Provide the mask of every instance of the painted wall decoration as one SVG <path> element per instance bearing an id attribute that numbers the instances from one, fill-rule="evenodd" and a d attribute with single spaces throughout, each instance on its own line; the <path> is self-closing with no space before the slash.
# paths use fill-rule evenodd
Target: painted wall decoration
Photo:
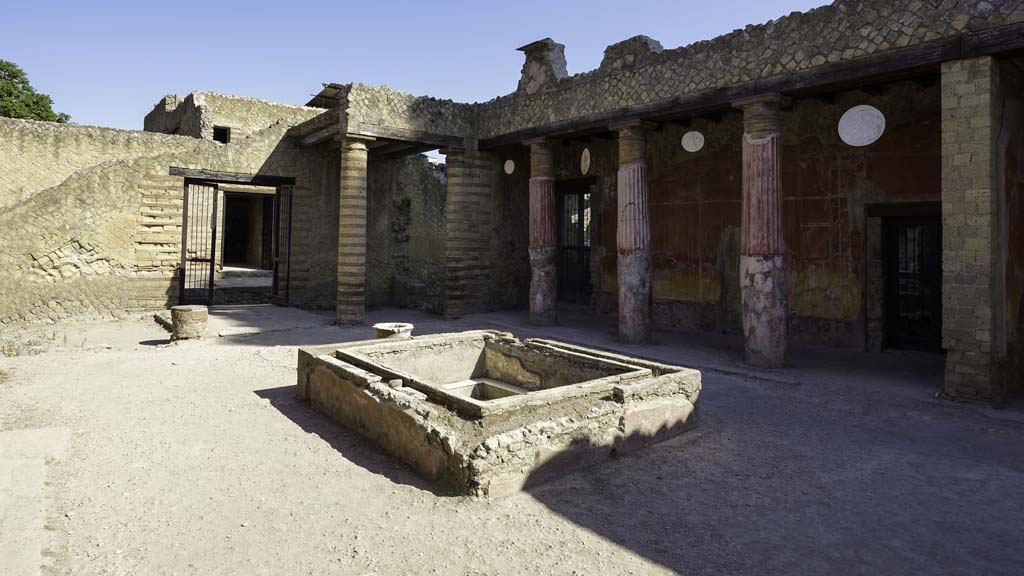
<path id="1" fill-rule="evenodd" d="M 684 150 L 691 153 L 698 152 L 704 147 L 705 141 L 704 135 L 698 131 L 688 131 L 683 136 L 681 140 L 681 144 Z"/>
<path id="2" fill-rule="evenodd" d="M 875 107 L 868 105 L 858 105 L 846 111 L 842 116 L 838 125 L 838 133 L 843 142 L 851 146 L 860 147 L 870 145 L 879 139 L 884 132 L 886 123 L 884 114 Z"/>

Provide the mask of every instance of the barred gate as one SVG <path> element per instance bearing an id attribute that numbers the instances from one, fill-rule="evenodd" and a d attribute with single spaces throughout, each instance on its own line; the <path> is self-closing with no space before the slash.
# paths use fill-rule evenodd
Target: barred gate
<path id="1" fill-rule="evenodd" d="M 292 201 L 292 186 L 278 186 L 274 199 L 273 254 L 273 280 L 271 302 L 278 305 L 287 306 L 289 299 L 290 271 L 291 225 Z"/>
<path id="2" fill-rule="evenodd" d="M 210 305 L 212 301 L 215 267 L 217 224 L 217 209 L 218 189 L 216 184 L 211 183 L 186 180 L 184 193 L 183 210 L 181 264 L 179 272 L 179 304 L 199 304 Z"/>

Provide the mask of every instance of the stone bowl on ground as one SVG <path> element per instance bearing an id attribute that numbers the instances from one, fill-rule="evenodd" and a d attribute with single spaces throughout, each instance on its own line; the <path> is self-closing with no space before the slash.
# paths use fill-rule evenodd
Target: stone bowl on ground
<path id="1" fill-rule="evenodd" d="M 409 323 L 390 322 L 378 323 L 373 325 L 377 339 L 406 339 L 411 337 L 414 325 Z"/>

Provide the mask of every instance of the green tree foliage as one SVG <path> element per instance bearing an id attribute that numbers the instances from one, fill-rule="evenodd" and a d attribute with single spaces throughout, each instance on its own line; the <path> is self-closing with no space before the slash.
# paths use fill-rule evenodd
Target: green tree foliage
<path id="1" fill-rule="evenodd" d="M 30 84 L 26 75 L 22 69 L 12 62 L 0 60 L 0 117 L 5 117 L 49 121 L 64 123 L 70 121 L 70 116 L 64 113 L 55 113 L 52 108 L 52 99 L 47 95 L 38 93 Z"/>

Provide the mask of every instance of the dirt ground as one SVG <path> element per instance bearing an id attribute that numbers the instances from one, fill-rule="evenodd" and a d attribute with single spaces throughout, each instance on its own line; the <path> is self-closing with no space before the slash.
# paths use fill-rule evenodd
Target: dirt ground
<path id="1" fill-rule="evenodd" d="M 937 364 L 930 358 L 816 352 L 807 365 L 776 373 L 750 374 L 724 356 L 687 347 L 685 338 L 659 334 L 657 347 L 619 349 L 685 365 L 689 361 L 716 365 L 704 370 L 701 423 L 696 432 L 502 500 L 472 499 L 443 495 L 399 463 L 293 398 L 297 345 L 369 338 L 370 328 L 340 329 L 323 317 L 294 313 L 297 320 L 261 334 L 168 344 L 166 332 L 149 319 L 65 327 L 46 340 L 41 354 L 0 358 L 0 549 L 0 574 L 553 574 L 1024 574 L 1024 416 L 1018 408 L 1000 410 L 933 400 Z M 449 323 L 424 316 L 413 317 L 419 333 L 497 326 L 527 336 L 543 334 L 614 347 L 610 331 L 601 326 L 529 329 L 519 314 L 491 314 Z M 409 319 L 409 312 L 382 311 L 370 319 Z"/>

